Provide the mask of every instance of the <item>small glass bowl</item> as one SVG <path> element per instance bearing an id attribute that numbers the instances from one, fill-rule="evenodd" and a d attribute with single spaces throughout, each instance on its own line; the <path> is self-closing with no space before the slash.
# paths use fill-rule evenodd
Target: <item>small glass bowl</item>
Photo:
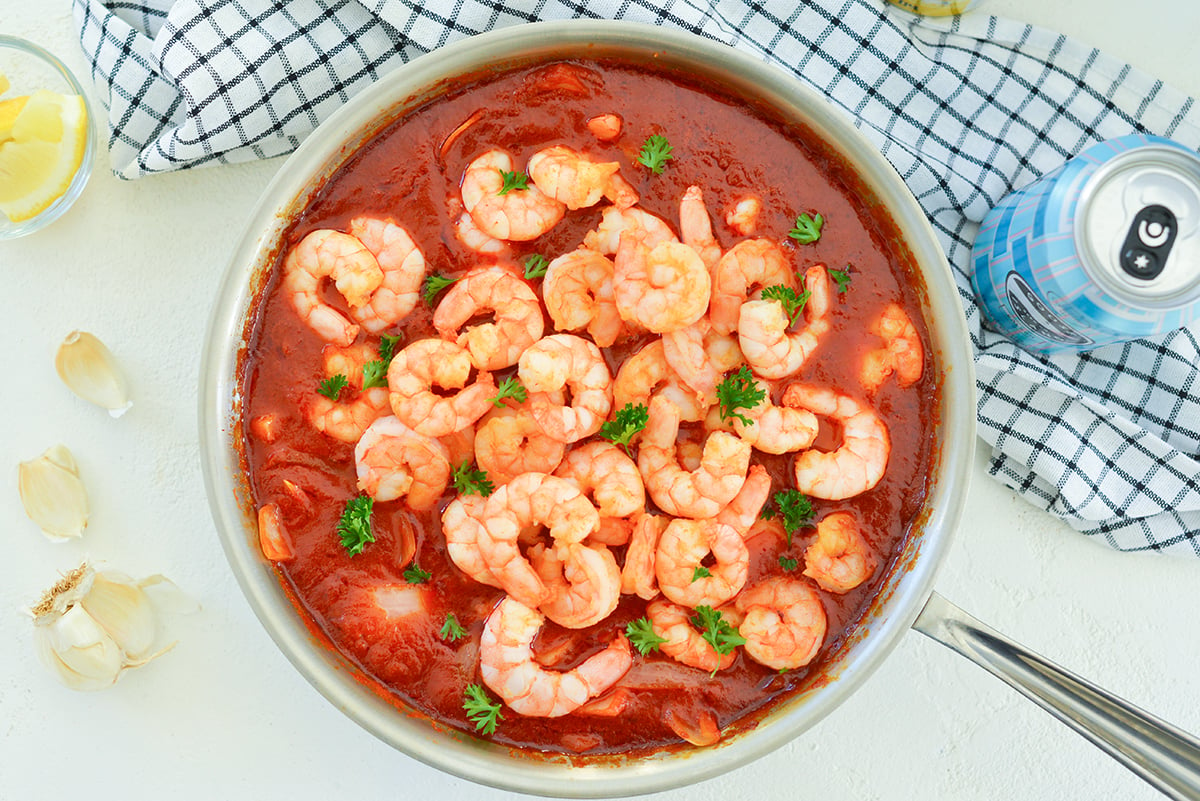
<path id="1" fill-rule="evenodd" d="M 83 158 L 66 191 L 45 209 L 34 217 L 13 223 L 0 211 L 0 240 L 14 239 L 37 231 L 58 218 L 67 211 L 83 190 L 91 174 L 95 153 L 97 136 L 91 105 L 82 86 L 69 69 L 56 57 L 41 47 L 23 39 L 0 34 L 0 71 L 12 85 L 0 98 L 4 99 L 29 94 L 41 88 L 65 94 L 76 94 L 82 96 L 87 117 L 84 132 L 85 140 Z"/>

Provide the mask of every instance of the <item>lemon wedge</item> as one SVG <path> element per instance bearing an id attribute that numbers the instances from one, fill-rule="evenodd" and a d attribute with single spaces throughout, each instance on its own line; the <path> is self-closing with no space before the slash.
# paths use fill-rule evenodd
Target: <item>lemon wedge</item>
<path id="1" fill-rule="evenodd" d="M 66 192 L 82 162 L 86 143 L 87 112 L 81 95 L 65 95 L 40 89 L 27 97 L 19 97 L 0 102 L 0 211 L 15 223 L 35 217 Z"/>

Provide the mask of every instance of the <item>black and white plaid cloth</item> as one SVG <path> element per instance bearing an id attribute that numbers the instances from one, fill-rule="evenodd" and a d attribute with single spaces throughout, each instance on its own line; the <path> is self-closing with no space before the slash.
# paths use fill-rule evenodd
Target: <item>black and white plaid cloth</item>
<path id="1" fill-rule="evenodd" d="M 1159 550 L 1200 555 L 1200 418 L 1197 335 L 1186 329 L 1161 339 L 1108 346 L 1087 354 L 1034 357 L 981 327 L 968 277 L 970 247 L 979 221 L 1005 194 L 1034 180 L 1093 143 L 1139 130 L 1166 136 L 1193 148 L 1200 146 L 1200 116 L 1193 100 L 1128 66 L 1060 35 L 974 12 L 956 20 L 919 20 L 876 0 L 452 0 L 434 3 L 393 0 L 73 0 L 79 35 L 108 112 L 113 170 L 125 179 L 187 167 L 269 157 L 290 151 L 327 115 L 387 70 L 456 39 L 492 29 L 539 20 L 583 17 L 621 19 L 681 28 L 744 49 L 795 74 L 838 104 L 897 168 L 930 217 L 955 272 L 977 359 L 980 434 L 991 447 L 991 473 L 1035 504 L 1061 517 L 1081 532 L 1122 550 Z"/>

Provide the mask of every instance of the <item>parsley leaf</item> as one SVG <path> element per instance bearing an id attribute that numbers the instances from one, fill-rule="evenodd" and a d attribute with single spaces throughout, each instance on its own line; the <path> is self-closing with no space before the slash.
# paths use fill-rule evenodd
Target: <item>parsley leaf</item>
<path id="1" fill-rule="evenodd" d="M 484 689 L 479 685 L 474 683 L 467 686 L 464 697 L 463 707 L 467 714 L 468 719 L 476 725 L 476 729 L 487 735 L 494 734 L 498 721 L 504 719 L 500 712 L 501 704 L 497 702 L 492 702 Z"/>
<path id="2" fill-rule="evenodd" d="M 489 399 L 496 407 L 500 407 L 504 405 L 503 401 L 507 398 L 511 398 L 520 403 L 526 402 L 528 395 L 527 390 L 516 376 L 509 376 L 502 381 L 499 385 L 497 394 Z"/>
<path id="3" fill-rule="evenodd" d="M 419 584 L 426 583 L 433 575 L 429 572 L 424 570 L 414 561 L 402 574 L 406 582 L 410 584 Z"/>
<path id="4" fill-rule="evenodd" d="M 847 291 L 851 282 L 851 276 L 848 268 L 845 270 L 829 269 L 828 274 L 834 281 L 836 285 L 836 292 L 843 293 Z"/>
<path id="5" fill-rule="evenodd" d="M 649 168 L 657 176 L 663 172 L 666 162 L 673 159 L 672 148 L 665 136 L 659 135 L 653 135 L 647 138 L 640 152 L 637 162 Z"/>
<path id="6" fill-rule="evenodd" d="M 371 523 L 371 517 L 373 509 L 374 499 L 364 494 L 347 500 L 337 527 L 337 532 L 343 545 L 351 556 L 361 553 L 366 543 L 375 541 Z"/>
<path id="7" fill-rule="evenodd" d="M 754 421 L 735 411 L 739 408 L 752 409 L 766 398 L 766 391 L 755 381 L 749 368 L 743 365 L 738 371 L 728 374 L 716 388 L 721 421 L 733 416 L 746 425 L 751 425 Z"/>
<path id="8" fill-rule="evenodd" d="M 644 429 L 648 422 L 648 408 L 643 404 L 627 403 L 624 407 L 616 412 L 612 421 L 607 421 L 600 426 L 599 435 L 623 447 L 628 455 L 630 442 L 635 435 Z"/>
<path id="9" fill-rule="evenodd" d="M 508 171 L 500 170 L 503 182 L 501 188 L 497 194 L 504 195 L 511 191 L 518 190 L 527 190 L 529 177 L 527 174 L 519 171 Z"/>
<path id="10" fill-rule="evenodd" d="M 467 636 L 467 632 L 458 621 L 454 613 L 452 612 L 447 614 L 445 622 L 440 630 L 439 635 L 443 640 L 455 641 Z"/>
<path id="11" fill-rule="evenodd" d="M 746 641 L 735 628 L 722 618 L 722 614 L 709 606 L 701 605 L 694 608 L 697 614 L 689 618 L 689 622 L 701 631 L 701 637 L 712 646 L 719 655 L 728 655 L 739 645 L 743 645 Z"/>
<path id="12" fill-rule="evenodd" d="M 423 290 L 423 297 L 426 303 L 433 306 L 438 294 L 444 289 L 454 283 L 458 279 L 449 278 L 438 273 L 432 273 L 426 278 Z"/>
<path id="13" fill-rule="evenodd" d="M 375 361 L 366 362 L 363 367 L 363 382 L 362 387 L 364 390 L 372 388 L 388 386 L 387 374 L 388 370 L 388 363 L 383 360 L 373 360 Z"/>
<path id="14" fill-rule="evenodd" d="M 792 558 L 780 555 L 778 561 L 783 570 L 788 571 L 794 571 L 798 566 L 798 561 L 796 558 Z"/>
<path id="15" fill-rule="evenodd" d="M 337 401 L 341 390 L 349 384 L 347 377 L 343 374 L 339 373 L 319 383 L 318 393 L 326 397 L 332 401 Z"/>
<path id="16" fill-rule="evenodd" d="M 783 524 L 787 537 L 787 546 L 791 547 L 792 535 L 800 529 L 811 526 L 814 514 L 810 500 L 800 491 L 793 489 L 788 489 L 776 493 L 773 498 L 782 518 Z"/>
<path id="17" fill-rule="evenodd" d="M 652 650 L 658 650 L 662 643 L 667 642 L 667 638 L 660 637 L 653 629 L 651 621 L 645 616 L 628 623 L 625 632 L 630 642 L 644 656 Z"/>
<path id="18" fill-rule="evenodd" d="M 798 293 L 792 288 L 782 285 L 773 285 L 762 289 L 761 298 L 768 300 L 775 300 L 781 303 L 788 318 L 790 324 L 794 325 L 812 293 L 807 290 Z"/>
<path id="19" fill-rule="evenodd" d="M 403 335 L 393 335 L 382 334 L 378 352 L 382 361 L 389 365 L 394 357 L 398 345 L 403 339 Z"/>
<path id="20" fill-rule="evenodd" d="M 527 279 L 541 278 L 545 276 L 549 263 L 546 258 L 538 254 L 531 254 L 524 262 L 524 277 Z"/>
<path id="21" fill-rule="evenodd" d="M 473 494 L 485 497 L 490 496 L 495 489 L 494 483 L 488 479 L 487 475 L 484 471 L 473 468 L 471 461 L 464 461 L 462 465 L 452 470 L 452 480 L 455 488 L 460 494 L 467 495 Z"/>
<path id="22" fill-rule="evenodd" d="M 702 566 L 695 567 L 691 581 L 694 582 L 702 578 L 711 577 L 711 572 L 706 568 Z"/>
<path id="23" fill-rule="evenodd" d="M 801 214 L 796 218 L 795 226 L 787 235 L 801 244 L 810 244 L 819 240 L 823 223 L 822 215 L 818 213 L 812 217 L 806 212 Z"/>

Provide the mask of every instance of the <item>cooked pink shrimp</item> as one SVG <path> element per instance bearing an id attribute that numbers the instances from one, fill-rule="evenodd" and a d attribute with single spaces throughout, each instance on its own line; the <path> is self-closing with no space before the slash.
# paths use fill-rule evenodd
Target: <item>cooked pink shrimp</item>
<path id="1" fill-rule="evenodd" d="M 710 272 L 715 269 L 722 256 L 722 249 L 712 233 L 711 221 L 700 186 L 691 185 L 685 191 L 680 202 L 680 237 L 683 243 L 694 249 Z"/>
<path id="2" fill-rule="evenodd" d="M 721 655 L 713 647 L 691 623 L 692 610 L 664 599 L 657 599 L 647 605 L 646 613 L 655 634 L 667 640 L 659 645 L 663 652 L 680 663 L 712 673 L 729 667 L 737 657 L 734 651 Z"/>
<path id="3" fill-rule="evenodd" d="M 521 189 L 512 189 L 502 194 L 504 183 L 503 173 L 514 173 L 514 162 L 509 154 L 494 148 L 479 156 L 470 163 L 463 175 L 460 188 L 464 207 L 484 234 L 498 239 L 512 241 L 529 241 L 543 235 L 561 220 L 566 210 L 563 204 L 547 196 L 534 185 Z"/>
<path id="4" fill-rule="evenodd" d="M 511 252 L 510 246 L 502 240 L 491 237 L 478 228 L 473 219 L 467 212 L 463 211 L 453 225 L 455 236 L 464 246 L 477 253 L 496 258 L 501 258 L 509 256 Z"/>
<path id="5" fill-rule="evenodd" d="M 368 332 L 379 333 L 404 319 L 415 307 L 419 299 L 426 268 L 424 256 L 407 231 L 392 220 L 364 216 L 352 219 L 349 224 L 349 233 L 358 239 L 376 258 L 383 275 L 383 282 L 372 292 L 366 304 L 351 308 L 351 316 Z"/>
<path id="6" fill-rule="evenodd" d="M 502 266 L 494 265 L 473 270 L 454 282 L 447 291 L 434 312 L 433 323 L 443 339 L 457 343 L 469 351 L 472 363 L 481 370 L 498 370 L 515 364 L 522 352 L 542 336 L 544 325 L 542 310 L 536 294 L 526 281 Z M 487 312 L 494 312 L 495 321 L 469 325 L 459 334 L 459 328 L 473 319 Z"/>
<path id="7" fill-rule="evenodd" d="M 557 331 L 575 331 L 585 328 L 599 347 L 610 347 L 622 332 L 622 321 L 617 309 L 613 292 L 614 263 L 604 255 L 583 247 L 557 257 L 549 263 L 543 280 L 542 291 L 546 309 Z"/>
<path id="8" fill-rule="evenodd" d="M 613 113 L 604 113 L 592 117 L 587 120 L 587 126 L 589 130 L 598 140 L 606 142 L 615 140 L 621 133 L 624 121 L 620 115 Z"/>
<path id="9" fill-rule="evenodd" d="M 436 440 L 417 433 L 392 416 L 378 418 L 365 432 L 354 449 L 359 489 L 378 501 L 385 502 L 407 496 L 408 507 L 418 510 L 430 508 L 437 501 L 445 490 L 450 474 L 450 465 L 446 448 Z"/>
<path id="10" fill-rule="evenodd" d="M 669 365 L 665 357 L 665 345 L 662 339 L 655 339 L 624 361 L 613 382 L 614 408 L 621 409 L 630 404 L 649 407 L 652 396 L 662 395 L 678 409 L 682 420 L 694 422 L 703 419 L 708 409 L 708 401 L 686 386 L 678 375 Z"/>
<path id="11" fill-rule="evenodd" d="M 816 265 L 806 270 L 805 281 L 806 290 L 810 294 L 803 311 L 806 322 L 804 329 L 798 332 L 789 332 L 790 320 L 781 302 L 774 300 L 748 301 L 742 305 L 738 318 L 738 340 L 747 363 L 762 377 L 775 379 L 787 377 L 799 371 L 817 348 L 821 338 L 830 328 L 828 316 L 830 294 L 828 277 L 824 265 Z"/>
<path id="12" fill-rule="evenodd" d="M 711 519 L 703 520 L 674 519 L 669 523 L 659 539 L 655 557 L 655 570 L 659 588 L 666 597 L 676 603 L 693 608 L 702 605 L 717 607 L 734 597 L 746 583 L 749 573 L 749 552 L 742 537 L 734 528 Z M 711 553 L 716 562 L 710 566 L 703 565 L 704 560 Z M 703 567 L 708 575 L 699 575 Z"/>
<path id="13" fill-rule="evenodd" d="M 817 523 L 817 537 L 805 552 L 805 568 L 803 574 L 815 580 L 822 589 L 841 594 L 858 586 L 871 577 L 877 564 L 875 558 L 861 532 L 854 516 L 848 512 L 833 512 Z"/>
<path id="14" fill-rule="evenodd" d="M 621 592 L 625 594 L 635 594 L 646 600 L 650 600 L 659 594 L 655 572 L 655 558 L 659 540 L 669 521 L 666 517 L 643 512 L 635 518 L 633 531 L 629 541 L 621 574 Z"/>
<path id="15" fill-rule="evenodd" d="M 391 411 L 404 423 L 419 433 L 435 437 L 447 435 L 472 424 L 492 407 L 491 399 L 496 393 L 496 387 L 489 372 L 479 371 L 475 381 L 467 386 L 472 366 L 470 355 L 466 349 L 451 342 L 431 338 L 413 342 L 395 355 L 388 369 Z M 432 391 L 434 386 L 447 390 L 460 390 L 449 397 Z"/>
<path id="16" fill-rule="evenodd" d="M 566 450 L 566 444 L 546 435 L 535 421 L 526 403 L 516 408 L 505 406 L 488 412 L 480 421 L 476 429 L 474 453 L 477 464 L 497 484 L 507 483 L 518 475 L 528 472 L 552 473 L 562 461 Z"/>
<path id="17" fill-rule="evenodd" d="M 595 440 L 573 449 L 554 474 L 575 482 L 584 494 L 591 497 L 601 517 L 622 518 L 629 517 L 644 510 L 645 504 L 645 493 L 642 478 L 636 464 L 621 448 L 607 441 Z"/>
<path id="18" fill-rule="evenodd" d="M 697 323 L 676 331 L 664 333 L 662 338 L 664 358 L 683 382 L 697 393 L 698 400 L 708 407 L 717 402 L 716 389 L 725 373 L 741 365 L 744 361 L 736 336 L 718 334 L 703 316 Z"/>
<path id="19" fill-rule="evenodd" d="M 756 228 L 759 215 L 762 209 L 762 201 L 756 196 L 746 196 L 736 201 L 733 206 L 726 210 L 724 218 L 726 223 L 736 234 L 744 236 L 752 235 Z"/>
<path id="20" fill-rule="evenodd" d="M 767 286 L 780 285 L 796 290 L 798 281 L 781 248 L 773 242 L 765 239 L 752 239 L 739 242 L 721 257 L 714 272 L 709 318 L 714 329 L 722 334 L 729 334 L 738 328 L 738 317 L 742 305 L 746 300 L 757 296 L 757 291 Z"/>
<path id="21" fill-rule="evenodd" d="M 600 525 L 598 531 L 589 537 L 589 542 L 611 546 L 626 545 L 631 538 L 634 526 L 633 518 L 602 517 L 600 521 Z"/>
<path id="22" fill-rule="evenodd" d="M 802 450 L 812 445 L 819 431 L 819 426 L 816 416 L 806 409 L 775 405 L 771 402 L 769 388 L 755 380 L 756 385 L 766 393 L 764 399 L 755 406 L 738 410 L 739 417 L 731 417 L 733 427 L 740 437 L 757 449 L 766 453 L 783 454 Z M 742 417 L 749 419 L 750 423 L 743 422 Z"/>
<path id="23" fill-rule="evenodd" d="M 676 456 L 676 441 L 679 425 L 679 412 L 665 399 L 656 396 L 651 400 L 648 422 L 643 432 L 638 457 L 638 465 L 646 488 L 653 501 L 667 514 L 695 519 L 710 518 L 716 515 L 739 493 L 746 478 L 751 451 L 750 445 L 734 435 L 719 431 L 709 434 L 705 442 L 700 466 L 692 472 L 681 467 Z"/>
<path id="24" fill-rule="evenodd" d="M 612 553 L 606 546 L 580 543 L 569 543 L 550 549 L 538 544 L 529 549 L 529 560 L 551 592 L 549 599 L 540 606 L 539 610 L 557 624 L 572 629 L 586 628 L 608 617 L 616 608 L 619 601 L 621 581 L 620 570 Z"/>
<path id="25" fill-rule="evenodd" d="M 517 714 L 535 717 L 558 717 L 574 711 L 587 701 L 605 692 L 624 676 L 632 664 L 632 656 L 628 642 L 620 632 L 610 645 L 571 670 L 561 672 L 545 669 L 534 660 L 532 644 L 545 620 L 542 614 L 510 597 L 502 600 L 487 619 L 481 638 L 479 656 L 481 678 Z"/>
<path id="26" fill-rule="evenodd" d="M 612 377 L 602 354 L 594 343 L 570 334 L 555 334 L 540 339 L 521 354 L 518 366 L 520 380 L 532 395 L 529 399 L 531 413 L 538 424 L 547 435 L 563 442 L 574 442 L 598 432 L 612 408 Z M 571 404 L 566 406 L 549 395 L 566 387 L 571 391 Z"/>
<path id="27" fill-rule="evenodd" d="M 442 514 L 442 529 L 446 542 L 447 552 L 453 562 L 471 578 L 481 583 L 497 587 L 501 586 L 499 580 L 495 577 L 481 553 L 479 543 L 484 530 L 482 521 L 486 499 L 471 495 L 460 495 L 449 503 Z"/>
<path id="28" fill-rule="evenodd" d="M 805 409 L 831 419 L 841 426 L 842 444 L 837 449 L 827 452 L 809 450 L 799 453 L 795 460 L 796 488 L 813 497 L 836 500 L 848 498 L 871 489 L 883 476 L 890 453 L 890 438 L 886 425 L 874 411 L 850 397 L 839 395 L 831 390 L 794 383 L 785 390 L 782 400 L 784 405 Z"/>
<path id="29" fill-rule="evenodd" d="M 864 387 L 870 392 L 874 392 L 894 373 L 899 387 L 909 387 L 921 378 L 924 365 L 924 349 L 915 327 L 903 309 L 897 304 L 893 303 L 888 305 L 872 325 L 870 331 L 883 339 L 883 347 L 866 353 L 861 374 Z"/>
<path id="30" fill-rule="evenodd" d="M 364 364 L 377 358 L 375 348 L 365 342 L 341 348 L 331 344 L 325 345 L 322 350 L 325 377 L 330 378 L 339 374 L 346 377 L 348 389 L 358 395 L 346 401 L 332 399 L 316 392 L 306 404 L 306 416 L 317 430 L 343 442 L 355 443 L 375 420 L 389 413 L 388 390 L 382 387 L 375 387 L 362 390 Z"/>
<path id="31" fill-rule="evenodd" d="M 622 234 L 629 234 L 649 248 L 664 242 L 678 242 L 676 235 L 667 222 L 660 218 L 637 207 L 623 208 L 614 205 L 605 208 L 602 213 L 602 219 L 597 229 L 585 234 L 584 247 L 610 256 L 617 253 Z"/>
<path id="32" fill-rule="evenodd" d="M 321 298 L 321 279 L 330 278 L 352 309 L 366 305 L 372 293 L 384 282 L 384 274 L 376 258 L 359 239 L 349 234 L 329 229 L 318 229 L 307 234 L 285 257 L 283 272 L 283 289 L 301 319 L 327 342 L 343 346 L 351 345 L 358 333 L 360 327 L 353 324 Z"/>
<path id="33" fill-rule="evenodd" d="M 564 145 L 555 145 L 534 153 L 528 161 L 528 172 L 535 185 L 546 195 L 562 203 L 570 210 L 593 206 L 603 197 L 613 198 L 616 194 L 613 182 L 620 168 L 619 162 L 596 162 L 586 155 Z"/>
<path id="34" fill-rule="evenodd" d="M 817 591 L 806 582 L 776 575 L 740 592 L 735 601 L 735 608 L 745 616 L 737 628 L 746 641 L 744 649 L 749 656 L 767 667 L 778 670 L 789 670 L 808 664 L 816 655 L 824 639 L 827 626 L 827 618 Z"/>
<path id="35" fill-rule="evenodd" d="M 582 541 L 599 528 L 599 514 L 572 481 L 540 473 L 525 473 L 496 489 L 488 499 L 483 514 L 484 529 L 479 538 L 480 551 L 493 574 L 510 595 L 535 608 L 548 599 L 549 590 L 519 549 L 519 539 L 524 528 L 546 525 L 556 545 Z"/>
<path id="36" fill-rule="evenodd" d="M 740 491 L 734 498 L 714 519 L 718 522 L 733 528 L 746 539 L 750 531 L 759 518 L 759 514 L 769 498 L 772 482 L 766 468 L 759 464 L 754 464 L 749 468 L 746 479 Z"/>
<path id="37" fill-rule="evenodd" d="M 633 322 L 655 333 L 677 330 L 692 324 L 702 317 L 708 308 L 711 288 L 710 275 L 699 255 L 689 246 L 676 242 L 663 242 L 650 248 L 630 233 L 622 233 L 614 264 L 614 295 L 622 319 Z"/>
<path id="38" fill-rule="evenodd" d="M 465 461 L 469 461 L 475 457 L 475 427 L 467 426 L 454 432 L 438 437 L 438 441 L 446 448 L 450 462 L 452 466 L 460 465 Z"/>

